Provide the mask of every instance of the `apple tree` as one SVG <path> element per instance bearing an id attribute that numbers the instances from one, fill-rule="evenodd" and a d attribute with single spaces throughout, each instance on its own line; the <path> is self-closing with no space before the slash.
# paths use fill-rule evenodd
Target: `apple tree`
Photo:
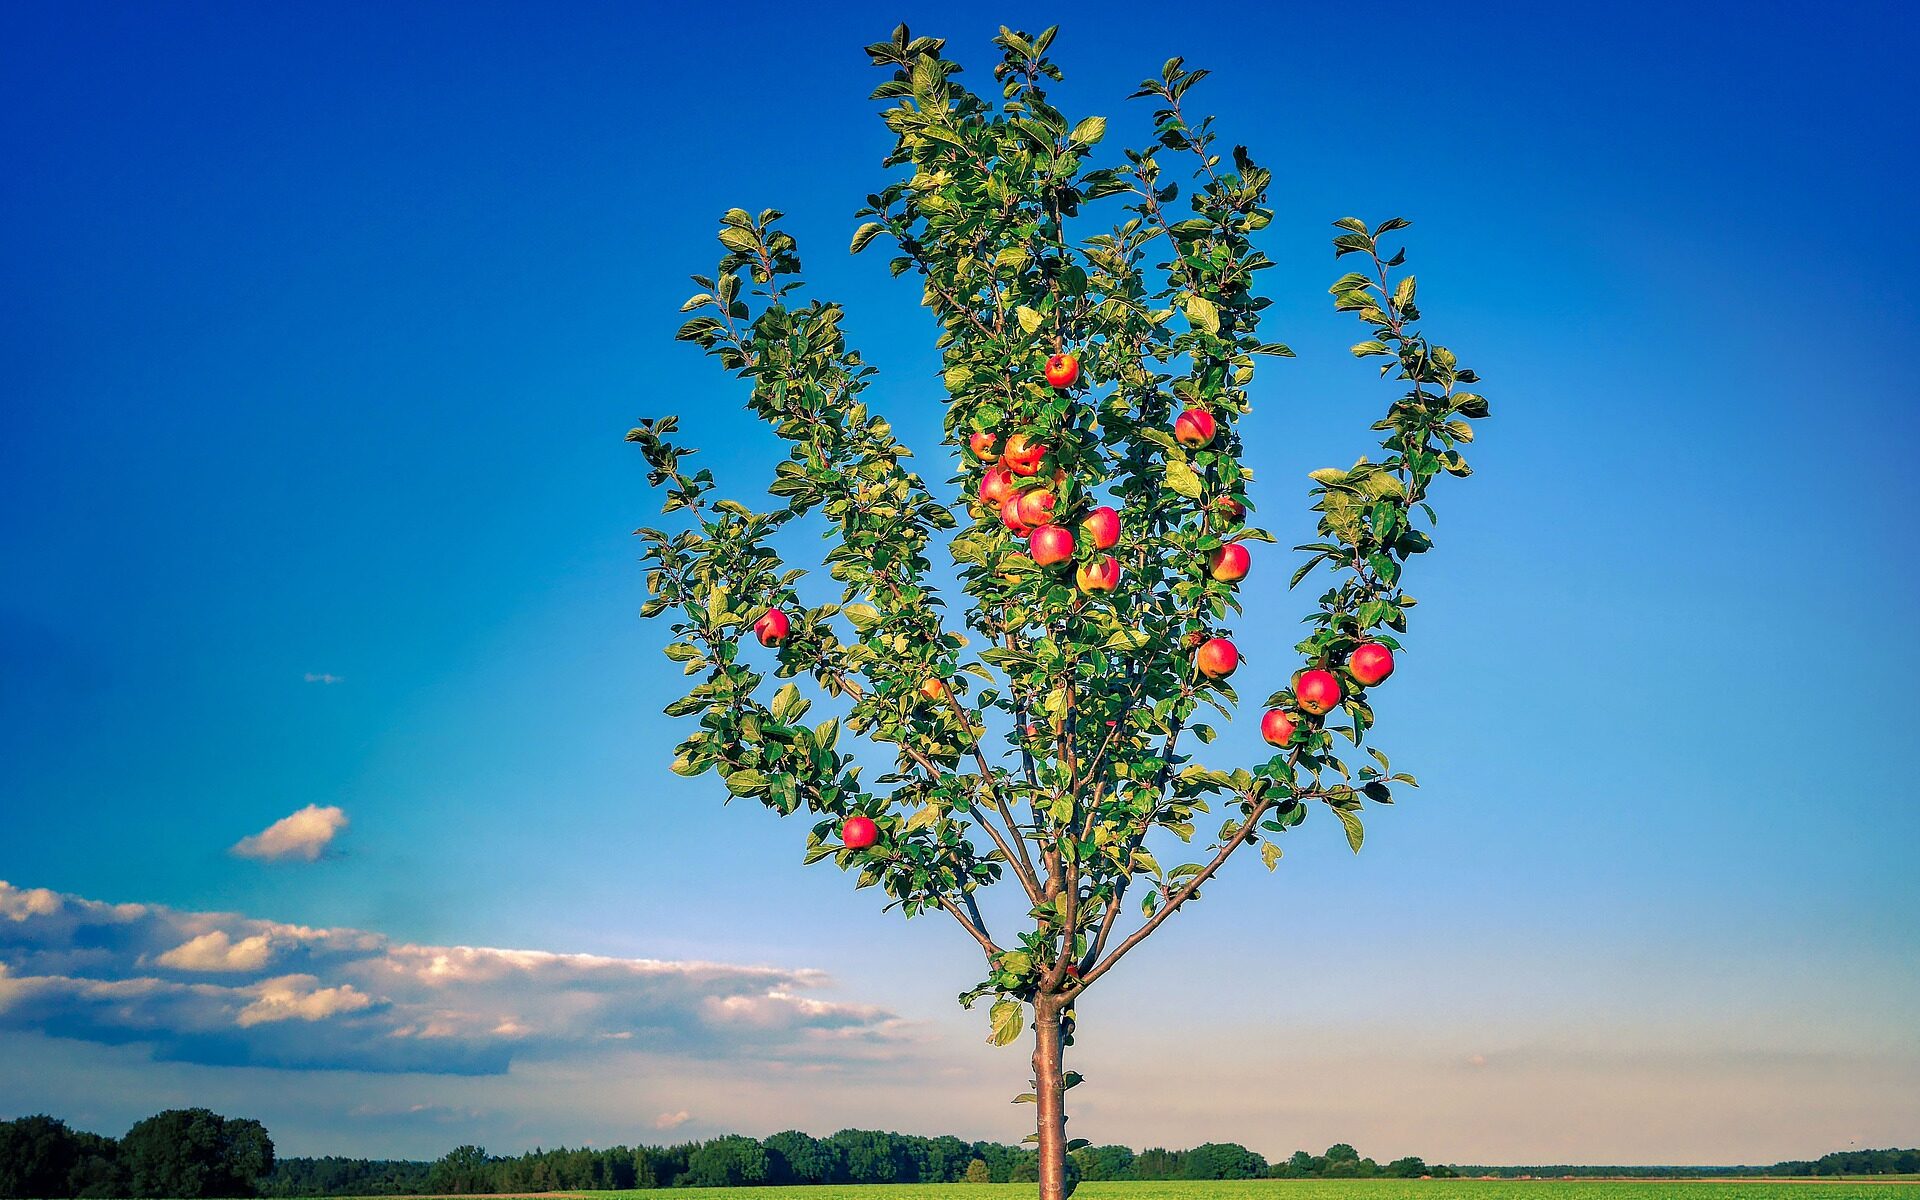
<path id="1" fill-rule="evenodd" d="M 684 308 L 694 314 L 679 331 L 749 385 L 749 405 L 787 449 L 758 505 L 720 496 L 709 471 L 691 468 L 672 415 L 632 430 L 675 528 L 644 530 L 648 617 L 672 615 L 670 657 L 698 682 L 664 711 L 696 720 L 671 767 L 684 776 L 716 772 L 728 792 L 808 822 L 805 861 L 833 863 L 907 916 L 945 913 L 980 951 L 983 975 L 961 1002 L 987 1001 L 991 1042 L 1009 1044 L 1030 1027 L 1041 1197 L 1068 1194 L 1065 1093 L 1080 1080 L 1063 1066 L 1078 1000 L 1182 909 L 1242 850 L 1275 868 L 1284 838 L 1323 805 L 1359 850 L 1363 809 L 1415 784 L 1374 744 L 1369 694 L 1390 676 L 1415 600 L 1402 589 L 1407 562 L 1432 547 L 1431 489 L 1441 476 L 1470 474 L 1461 452 L 1487 408 L 1473 373 L 1425 335 L 1404 253 L 1381 242 L 1408 222 L 1335 221 L 1334 257 L 1359 268 L 1332 283 L 1332 303 L 1366 327 L 1353 351 L 1389 380 L 1377 454 L 1311 475 L 1316 530 L 1290 580 L 1319 588 L 1292 670 L 1264 680 L 1266 761 L 1231 765 L 1206 760 L 1215 717 L 1236 710 L 1234 623 L 1257 545 L 1275 540 L 1249 518 L 1250 467 L 1241 429 L 1258 360 L 1293 353 L 1261 332 L 1270 174 L 1239 147 L 1222 154 L 1211 119 L 1189 111 L 1188 94 L 1206 73 L 1173 58 L 1134 94 L 1152 104 L 1152 144 L 1107 155 L 1103 117 L 1070 120 L 1048 101 L 1054 33 L 1000 32 L 991 95 L 967 89 L 941 41 L 901 29 L 866 51 L 887 76 L 874 93 L 894 138 L 891 181 L 867 199 L 851 248 L 889 247 L 893 275 L 914 277 L 938 326 L 951 478 L 927 477 L 866 396 L 876 373 L 845 340 L 840 305 L 797 296 L 801 261 L 776 211 L 726 213 L 717 234 L 725 255 Z M 826 525 L 825 571 L 837 587 L 809 598 L 773 543 L 806 517 Z M 1018 889 L 1014 904 L 982 905 L 997 884 Z"/>

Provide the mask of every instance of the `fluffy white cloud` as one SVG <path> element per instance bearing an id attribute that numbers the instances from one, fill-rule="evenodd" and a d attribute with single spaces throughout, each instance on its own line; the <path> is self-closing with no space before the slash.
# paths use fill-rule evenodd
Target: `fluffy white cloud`
<path id="1" fill-rule="evenodd" d="M 243 1028 L 270 1022 L 296 1019 L 310 1022 L 321 1021 L 340 1013 L 357 1011 L 371 1006 L 372 1000 L 349 984 L 323 988 L 315 976 L 307 975 L 292 975 L 264 981 L 255 986 L 256 1000 L 239 1011 L 235 1019 L 237 1024 Z"/>
<path id="2" fill-rule="evenodd" d="M 159 965 L 182 970 L 204 972 L 252 972 L 264 967 L 272 956 L 272 936 L 266 932 L 234 940 L 225 930 L 216 929 L 195 937 L 164 953 L 155 960 Z"/>
<path id="3" fill-rule="evenodd" d="M 398 944 L 367 930 L 310 928 L 221 913 L 188 912 L 150 905 L 116 905 L 0 883 L 0 1027 L 101 1043 L 146 1045 L 157 1058 L 193 1063 L 465 1074 L 500 1074 L 520 1057 L 552 1059 L 601 1053 L 608 1044 L 670 1056 L 796 1066 L 847 1057 L 849 1041 L 875 1055 L 900 1036 L 900 1023 L 887 1011 L 807 996 L 828 982 L 816 971 L 475 947 Z"/>
<path id="4" fill-rule="evenodd" d="M 654 1118 L 653 1125 L 655 1129 L 664 1130 L 673 1129 L 685 1124 L 692 1118 L 688 1110 L 682 1109 L 675 1112 L 663 1112 Z"/>
<path id="5" fill-rule="evenodd" d="M 243 838 L 230 849 L 237 856 L 269 861 L 296 859 L 310 862 L 317 860 L 341 829 L 348 825 L 349 821 L 343 810 L 336 806 L 320 807 L 312 804 L 275 822 L 260 833 Z"/>

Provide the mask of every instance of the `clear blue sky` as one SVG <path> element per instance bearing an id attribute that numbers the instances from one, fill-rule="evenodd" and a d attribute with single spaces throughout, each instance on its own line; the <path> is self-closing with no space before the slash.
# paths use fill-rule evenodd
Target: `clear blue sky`
<path id="1" fill-rule="evenodd" d="M 0 942 L 0 1112 L 46 1108 L 111 1133 L 162 1104 L 202 1103 L 265 1116 L 287 1152 L 403 1153 L 859 1124 L 1017 1139 L 1020 1054 L 990 1050 L 951 998 L 976 976 L 952 928 L 885 917 L 830 870 L 798 866 L 798 831 L 664 771 L 677 732 L 657 711 L 679 677 L 645 624 L 631 530 L 655 512 L 625 430 L 634 417 L 675 411 L 736 490 L 759 485 L 777 453 L 709 362 L 671 339 L 688 273 L 712 269 L 714 218 L 730 205 L 788 211 L 816 293 L 841 298 L 902 436 L 932 452 L 940 413 L 929 322 L 912 287 L 844 246 L 888 140 L 865 97 L 877 78 L 860 52 L 903 13 L 786 6 L 34 5 L 0 11 L 0 860 L 14 931 Z M 1912 1139 L 1920 1124 L 1920 819 L 1908 764 L 1915 676 L 1916 103 L 1896 6 L 1477 6 L 1468 14 L 1281 5 L 1234 26 L 1116 4 L 904 9 L 984 77 L 996 25 L 1062 23 L 1063 105 L 1112 117 L 1111 146 L 1139 140 L 1146 113 L 1122 97 L 1173 52 L 1215 72 L 1197 95 L 1275 172 L 1271 329 L 1302 355 L 1264 370 L 1249 424 L 1263 518 L 1286 540 L 1305 531 L 1304 472 L 1353 459 L 1383 398 L 1326 299 L 1333 217 L 1406 215 L 1429 328 L 1483 374 L 1492 404 L 1470 480 L 1444 488 L 1438 552 L 1414 566 L 1419 620 L 1382 712 L 1382 743 L 1425 784 L 1350 857 L 1331 822 L 1308 823 L 1274 877 L 1244 863 L 1086 1006 L 1080 1135 L 1106 1141 L 1237 1139 L 1271 1154 L 1340 1141 L 1443 1160 L 1754 1161 Z M 791 1016 L 753 1022 L 765 1039 L 714 1035 L 708 994 L 646 999 L 655 1024 L 550 1029 L 501 1076 L 329 1050 L 321 1031 L 382 1013 L 557 1012 L 573 989 L 433 1002 L 340 987 L 317 951 L 282 930 L 246 954 L 240 920 L 367 931 L 385 946 L 480 946 L 776 968 L 835 1007 L 849 1058 Z M 245 1026 L 290 1032 L 292 1049 L 186 1031 L 163 1005 L 135 1031 L 83 1013 L 86 978 L 223 979 L 260 1005 L 273 978 L 342 1012 Z M 1282 673 L 1299 608 L 1277 550 L 1255 561 L 1248 669 Z M 317 861 L 257 862 L 228 847 L 310 804 L 348 819 Z M 153 905 L 111 955 L 58 922 L 84 900 Z M 212 975 L 160 965 L 165 939 L 219 930 Z M 1247 720 L 1222 739 L 1253 757 Z"/>

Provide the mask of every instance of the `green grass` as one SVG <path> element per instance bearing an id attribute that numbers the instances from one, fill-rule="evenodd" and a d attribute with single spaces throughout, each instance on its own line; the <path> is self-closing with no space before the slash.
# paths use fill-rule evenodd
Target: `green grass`
<path id="1" fill-rule="evenodd" d="M 1074 1192 L 1074 1200 L 1920 1200 L 1920 1188 L 1910 1176 L 1892 1182 L 1767 1181 L 1489 1180 L 1431 1180 L 1171 1182 L 1084 1183 Z M 690 1200 L 1032 1200 L 1034 1184 L 886 1185 L 674 1190 Z M 659 1200 L 660 1191 L 579 1193 L 590 1200 Z"/>

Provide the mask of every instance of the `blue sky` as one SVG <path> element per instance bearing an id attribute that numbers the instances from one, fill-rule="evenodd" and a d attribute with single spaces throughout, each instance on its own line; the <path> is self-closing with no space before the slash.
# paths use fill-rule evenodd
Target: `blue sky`
<path id="1" fill-rule="evenodd" d="M 976 974 L 955 930 L 884 916 L 829 869 L 801 870 L 797 831 L 664 770 L 677 731 L 656 713 L 679 673 L 659 655 L 629 532 L 655 512 L 625 430 L 634 417 L 676 411 L 723 481 L 754 487 L 777 455 L 731 383 L 670 336 L 724 208 L 785 209 L 816 293 L 844 300 L 852 338 L 884 373 L 875 402 L 931 454 L 940 417 L 929 319 L 879 256 L 843 252 L 886 145 L 861 48 L 903 16 L 984 75 L 996 25 L 1062 23 L 1063 106 L 1111 116 L 1110 146 L 1138 140 L 1147 113 L 1123 96 L 1174 52 L 1215 72 L 1197 95 L 1276 174 L 1269 328 L 1302 356 L 1263 370 L 1248 423 L 1262 519 L 1286 541 L 1307 530 L 1304 472 L 1357 456 L 1383 398 L 1326 298 L 1333 217 L 1405 215 L 1429 329 L 1482 373 L 1493 405 L 1469 480 L 1444 489 L 1438 552 L 1417 564 L 1418 622 L 1382 713 L 1382 743 L 1425 784 L 1350 857 L 1331 823 L 1308 823 L 1274 877 L 1244 863 L 1085 1006 L 1078 1136 L 1136 1142 L 1235 1139 L 1272 1154 L 1349 1139 L 1367 1152 L 1479 1161 L 1754 1161 L 1905 1140 L 1920 1126 L 1920 817 L 1899 750 L 1913 714 L 1916 278 L 1914 108 L 1893 7 L 1493 6 L 1362 23 L 1337 6 L 1265 12 L 1230 30 L 1125 5 L 846 11 L 622 5 L 88 8 L 36 4 L 0 13 L 0 805 L 1 1112 L 47 1109 L 112 1133 L 163 1104 L 204 1103 L 266 1118 L 284 1152 L 403 1153 L 859 1124 L 1017 1139 L 1022 1063 L 951 1002 Z M 78 977 L 71 916 L 125 904 L 99 978 L 169 978 L 162 941 L 206 937 L 239 1008 L 287 1003 L 400 1029 L 425 999 L 379 995 L 367 972 L 422 948 L 501 947 L 573 956 L 458 973 L 468 1017 L 552 1015 L 615 971 L 638 977 L 587 1018 L 517 1034 L 507 1073 L 470 1075 L 354 1056 L 300 1062 L 250 1041 L 190 1036 L 207 1015 L 159 994 L 138 1031 L 92 1023 Z M 1298 598 L 1271 550 L 1246 584 L 1273 620 L 1241 625 L 1251 670 L 1284 671 Z M 236 857 L 232 845 L 309 806 L 345 819 L 315 860 Z M 711 1005 L 770 992 L 821 1002 L 754 1014 L 756 1037 L 730 1036 Z M 362 958 L 328 958 L 293 930 L 343 930 Z M 1251 760 L 1258 735 L 1244 720 L 1221 739 Z M 602 960 L 713 964 L 664 974 Z"/>

